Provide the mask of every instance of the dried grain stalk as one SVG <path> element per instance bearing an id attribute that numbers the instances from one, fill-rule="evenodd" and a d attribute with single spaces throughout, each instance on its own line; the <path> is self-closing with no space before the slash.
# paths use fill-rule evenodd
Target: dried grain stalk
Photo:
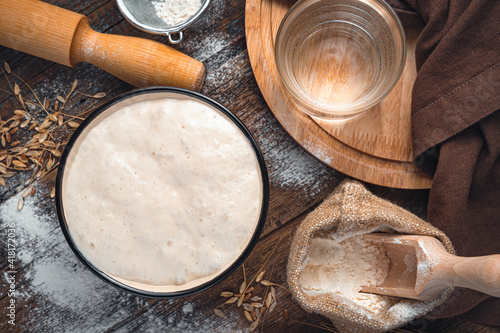
<path id="1" fill-rule="evenodd" d="M 243 279 L 236 287 L 238 292 L 234 293 L 231 291 L 225 291 L 220 294 L 220 297 L 229 298 L 223 303 L 218 306 L 228 306 L 227 304 L 235 304 L 236 308 L 241 310 L 245 318 L 252 323 L 250 326 L 250 331 L 254 331 L 259 325 L 263 325 L 267 315 L 274 310 L 277 305 L 277 295 L 274 286 L 280 286 L 270 280 L 274 268 L 274 264 L 268 279 L 262 280 L 266 271 L 264 268 L 274 254 L 281 240 L 281 238 L 272 251 L 266 259 L 264 263 L 250 281 L 247 280 L 245 265 L 242 266 L 243 274 Z M 252 297 L 252 292 L 257 294 Z"/>
<path id="2" fill-rule="evenodd" d="M 78 84 L 78 80 L 73 81 L 68 93 L 64 97 L 57 94 L 53 110 L 50 109 L 51 101 L 45 98 L 43 103 L 27 82 L 17 75 L 13 73 L 8 63 L 4 61 L 4 66 L 0 69 L 11 91 L 0 89 L 15 97 L 21 107 L 13 110 L 10 118 L 4 120 L 0 118 L 0 171 L 0 186 L 10 186 L 5 180 L 20 172 L 32 171 L 30 178 L 22 182 L 23 186 L 17 191 L 23 191 L 21 199 L 18 204 L 18 210 L 24 206 L 24 199 L 35 194 L 34 184 L 49 173 L 57 169 L 62 152 L 67 142 L 57 142 L 54 134 L 58 131 L 65 131 L 69 133 L 80 125 L 74 120 L 83 120 L 83 115 L 93 110 L 91 109 L 86 110 L 77 115 L 69 115 L 60 111 L 75 94 Z M 36 101 L 31 101 L 23 97 L 23 88 L 33 95 Z M 107 95 L 102 92 L 92 95 L 82 94 L 89 98 L 102 98 Z M 37 121 L 40 117 L 40 111 L 44 112 L 42 123 Z M 55 190 L 52 188 L 50 196 L 55 197 Z"/>

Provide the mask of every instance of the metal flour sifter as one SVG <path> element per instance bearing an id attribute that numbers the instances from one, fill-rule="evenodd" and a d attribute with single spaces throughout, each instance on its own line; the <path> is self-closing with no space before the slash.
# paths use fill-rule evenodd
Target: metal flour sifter
<path id="1" fill-rule="evenodd" d="M 201 6 L 197 12 L 189 19 L 176 25 L 169 25 L 156 15 L 156 12 L 153 1 L 149 0 L 117 0 L 117 4 L 122 14 L 130 23 L 139 29 L 149 33 L 166 35 L 168 38 L 170 43 L 175 44 L 180 43 L 183 38 L 183 30 L 198 20 L 208 7 L 211 0 L 201 0 Z M 176 36 L 175 40 L 173 36 Z"/>

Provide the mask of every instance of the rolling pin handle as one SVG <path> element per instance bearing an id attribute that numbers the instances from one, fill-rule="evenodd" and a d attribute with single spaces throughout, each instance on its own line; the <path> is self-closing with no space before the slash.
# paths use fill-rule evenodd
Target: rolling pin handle
<path id="1" fill-rule="evenodd" d="M 141 87 L 146 86 L 173 86 L 197 91 L 201 89 L 205 76 L 205 66 L 200 62 L 164 44 L 147 39 L 133 37 L 99 33 L 91 28 L 86 18 L 82 19 L 75 32 L 71 48 L 71 60 L 73 64 L 84 62 L 90 63 L 135 86 Z"/>

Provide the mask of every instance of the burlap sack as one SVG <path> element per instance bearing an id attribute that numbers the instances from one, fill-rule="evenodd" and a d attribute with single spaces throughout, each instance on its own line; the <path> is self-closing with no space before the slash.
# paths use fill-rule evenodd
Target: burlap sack
<path id="1" fill-rule="evenodd" d="M 308 215 L 297 230 L 291 245 L 287 274 L 290 291 L 303 308 L 308 311 L 318 313 L 329 318 L 340 332 L 384 332 L 401 326 L 425 314 L 446 300 L 452 292 L 454 288 L 448 288 L 437 297 L 429 301 L 422 301 L 402 299 L 385 311 L 374 314 L 347 298 L 334 293 L 317 295 L 308 294 L 300 285 L 300 276 L 304 269 L 312 240 L 316 232 L 327 229 L 332 231 L 333 239 L 339 241 L 357 235 L 378 231 L 433 236 L 440 240 L 448 251 L 454 254 L 454 250 L 450 241 L 446 235 L 436 228 L 405 210 L 385 200 L 379 198 L 370 193 L 362 184 L 352 180 L 347 180 L 342 183 L 321 205 Z"/>

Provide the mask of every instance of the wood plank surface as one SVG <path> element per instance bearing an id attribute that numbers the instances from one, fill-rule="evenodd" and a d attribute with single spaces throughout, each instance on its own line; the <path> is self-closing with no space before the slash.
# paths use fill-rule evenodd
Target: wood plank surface
<path id="1" fill-rule="evenodd" d="M 0 332 L 247 332 L 250 324 L 237 306 L 220 306 L 227 318 L 219 318 L 212 310 L 225 301 L 218 296 L 222 291 L 238 289 L 243 277 L 242 267 L 211 289 L 186 298 L 166 300 L 147 299 L 122 292 L 99 280 L 79 262 L 65 241 L 57 220 L 54 200 L 49 197 L 55 181 L 54 171 L 36 185 L 36 194 L 26 198 L 24 207 L 19 213 L 16 209 L 18 197 L 12 198 L 21 183 L 30 176 L 26 172 L 9 179 L 10 186 L 0 188 L 0 250 L 2 281 L 0 285 Z M 207 77 L 202 93 L 216 100 L 234 112 L 252 132 L 264 155 L 270 178 L 270 206 L 265 228 L 260 240 L 244 265 L 247 276 L 253 276 L 271 254 L 271 258 L 266 266 L 267 278 L 285 287 L 277 289 L 277 307 L 258 327 L 258 332 L 321 332 L 325 331 L 311 326 L 329 322 L 326 318 L 303 311 L 286 290 L 286 267 L 291 237 L 302 220 L 347 176 L 320 162 L 294 141 L 268 107 L 255 79 L 247 51 L 245 31 L 245 0 L 213 0 L 206 14 L 184 33 L 185 40 L 175 48 L 204 63 L 207 69 Z M 91 65 L 81 64 L 73 68 L 65 67 L 0 46 L 0 64 L 7 60 L 13 72 L 29 84 L 42 100 L 49 99 L 53 107 L 57 95 L 67 95 L 74 79 L 79 79 L 78 91 L 90 95 L 104 90 L 107 94 L 106 99 L 93 99 L 78 94 L 64 107 L 68 114 L 77 114 L 132 89 L 130 85 Z M 49 2 L 88 16 L 91 26 L 98 31 L 147 38 L 167 44 L 167 37 L 151 35 L 134 28 L 121 17 L 114 1 L 73 1 L 49 0 Z M 425 219 L 429 190 L 405 190 L 366 184 L 372 192 L 397 204 Z M 479 332 L 492 333 L 500 330 L 466 321 L 461 318 L 442 320 L 418 319 L 404 328 L 411 332 Z M 8 324 L 7 309 L 11 301 L 6 275 L 9 269 L 7 239 L 9 226 L 15 223 L 16 259 L 13 264 L 15 271 L 15 325 Z M 5 119 L 21 106 L 9 92 L 9 86 L 2 74 L 0 82 L 0 116 Z M 23 95 L 28 100 L 35 99 L 20 80 L 11 80 L 19 83 Z M 64 143 L 71 133 L 61 132 L 57 139 Z M 288 310 L 291 319 L 285 320 L 283 310 Z M 265 293 L 260 285 L 254 295 Z"/>

